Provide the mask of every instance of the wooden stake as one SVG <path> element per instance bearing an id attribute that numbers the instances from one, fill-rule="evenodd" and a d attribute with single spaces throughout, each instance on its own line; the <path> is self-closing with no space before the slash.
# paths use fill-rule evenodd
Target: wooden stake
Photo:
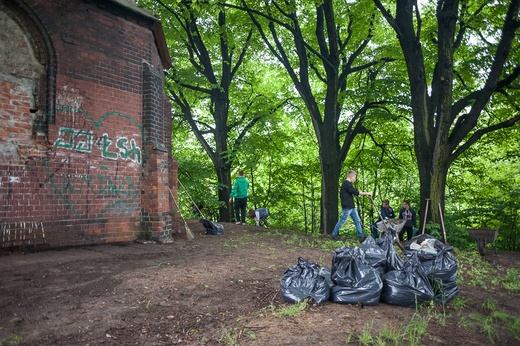
<path id="1" fill-rule="evenodd" d="M 448 245 L 447 244 L 446 232 L 444 223 L 442 210 L 441 205 L 441 203 L 438 204 L 439 208 L 439 211 L 441 219 L 441 223 L 443 232 L 444 240 L 444 244 Z"/>
<path id="2" fill-rule="evenodd" d="M 425 230 L 425 226 L 427 218 L 429 205 L 430 198 L 426 198 L 426 205 L 424 217 L 422 229 L 422 234 L 424 234 Z"/>

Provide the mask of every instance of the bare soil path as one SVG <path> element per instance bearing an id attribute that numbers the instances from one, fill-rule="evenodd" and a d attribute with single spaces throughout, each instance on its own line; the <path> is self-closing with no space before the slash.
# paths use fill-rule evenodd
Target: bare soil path
<path id="1" fill-rule="evenodd" d="M 177 345 L 346 345 L 359 343 L 358 337 L 370 328 L 378 336 L 382 328 L 402 330 L 411 320 L 415 310 L 381 303 L 377 306 L 365 307 L 324 302 L 320 305 L 311 304 L 300 315 L 279 317 L 274 312 L 284 306 L 279 293 L 279 283 L 286 269 L 295 265 L 299 256 L 330 268 L 333 252 L 308 247 L 314 238 L 286 231 L 272 231 L 266 236 L 265 229 L 224 223 L 225 233 L 219 236 L 207 235 L 200 222 L 189 220 L 188 224 L 196 239 L 189 241 L 182 235 L 176 235 L 173 244 L 135 243 L 106 245 L 29 253 L 3 254 L 0 258 L 0 345 Z M 482 303 L 487 299 L 495 299 L 498 309 L 512 316 L 518 316 L 520 296 L 499 288 L 490 292 L 479 288 L 460 285 L 458 295 L 468 301 L 463 310 L 447 303 L 443 314 L 448 322 L 444 325 L 434 318 L 428 324 L 427 332 L 421 337 L 421 345 L 482 345 L 491 344 L 488 335 L 459 326 L 460 317 L 483 313 Z M 500 270 L 510 267 L 520 268 L 520 253 L 489 253 L 489 261 Z M 498 330 L 494 343 L 502 345 L 519 345 L 514 333 Z"/>

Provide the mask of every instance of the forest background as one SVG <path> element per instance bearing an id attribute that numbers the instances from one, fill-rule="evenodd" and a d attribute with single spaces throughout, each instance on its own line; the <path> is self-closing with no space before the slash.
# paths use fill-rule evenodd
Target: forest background
<path id="1" fill-rule="evenodd" d="M 153 12 L 160 18 L 174 66 L 166 72 L 166 88 L 173 110 L 173 155 L 178 159 L 179 169 L 181 213 L 185 217 L 195 217 L 192 198 L 206 217 L 221 221 L 232 221 L 232 206 L 227 202 L 233 178 L 243 168 L 250 183 L 248 208 L 269 207 L 271 227 L 311 233 L 330 233 L 339 216 L 338 191 L 347 171 L 352 169 L 358 172 L 357 189 L 373 192 L 376 206 L 387 198 L 397 213 L 403 200 L 408 198 L 419 215 L 418 228 L 422 228 L 426 200 L 430 198 L 426 227 L 428 232 L 438 236 L 444 221 L 449 243 L 461 247 L 474 246 L 465 228 L 499 228 L 498 249 L 520 251 L 518 223 L 520 215 L 520 99 L 519 0 L 429 1 L 405 0 L 388 1 L 372 0 L 269 1 L 247 0 L 213 1 L 137 0 L 139 5 Z M 364 228 L 367 232 L 379 214 L 369 197 L 360 197 L 357 201 Z M 346 223 L 344 233 L 354 235 L 353 223 Z"/>

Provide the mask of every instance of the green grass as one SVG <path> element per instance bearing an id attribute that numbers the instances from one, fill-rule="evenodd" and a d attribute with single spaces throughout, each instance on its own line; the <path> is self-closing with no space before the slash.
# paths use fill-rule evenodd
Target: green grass
<path id="1" fill-rule="evenodd" d="M 462 310 L 468 307 L 469 306 L 469 302 L 468 299 L 458 296 L 451 301 L 451 306 L 455 308 L 455 309 Z"/>
<path id="2" fill-rule="evenodd" d="M 17 335 L 10 335 L 10 336 L 1 340 L 0 341 L 0 346 L 8 346 L 15 345 L 19 344 L 22 340 L 22 337 L 21 337 Z"/>
<path id="3" fill-rule="evenodd" d="M 520 272 L 518 269 L 514 268 L 509 268 L 507 270 L 505 278 L 503 280 L 503 284 L 504 288 L 505 288 L 512 291 L 520 291 Z"/>
<path id="4" fill-rule="evenodd" d="M 233 329 L 230 331 L 225 328 L 223 328 L 220 336 L 217 341 L 219 342 L 217 343 L 222 343 L 228 345 L 236 345 L 238 341 L 237 335 L 238 333 L 236 329 Z"/>
<path id="5" fill-rule="evenodd" d="M 292 317 L 300 314 L 307 308 L 308 304 L 308 299 L 305 299 L 301 301 L 301 302 L 289 305 L 283 305 L 277 308 L 273 308 L 272 312 L 275 316 L 280 318 L 285 317 Z"/>
<path id="6" fill-rule="evenodd" d="M 397 328 L 390 328 L 385 324 L 379 332 L 376 332 L 373 328 L 373 322 L 372 322 L 364 327 L 360 335 L 356 337 L 360 345 L 372 345 L 376 346 L 391 345 L 422 345 L 420 341 L 422 336 L 425 335 L 427 328 L 432 317 L 429 313 L 421 314 L 419 310 L 416 310 L 407 324 L 402 324 Z M 346 340 L 347 345 L 353 337 L 352 333 L 348 333 Z"/>
<path id="7" fill-rule="evenodd" d="M 517 318 L 514 318 L 510 325 L 507 328 L 507 329 L 515 338 L 517 340 L 520 342 L 520 317 L 515 317 Z"/>
<path id="8" fill-rule="evenodd" d="M 503 311 L 498 310 L 497 307 L 496 301 L 488 298 L 482 303 L 483 313 L 473 313 L 468 315 L 468 318 L 462 317 L 458 324 L 469 331 L 476 332 L 487 335 L 488 338 L 493 345 L 498 339 L 499 330 L 503 330 L 511 333 L 516 339 L 520 341 L 520 326 L 519 317 L 514 317 Z"/>

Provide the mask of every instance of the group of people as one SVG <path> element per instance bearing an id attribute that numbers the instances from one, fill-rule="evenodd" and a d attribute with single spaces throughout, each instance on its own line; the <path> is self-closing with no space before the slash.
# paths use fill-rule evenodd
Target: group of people
<path id="1" fill-rule="evenodd" d="M 238 176 L 234 182 L 230 195 L 229 202 L 232 203 L 234 197 L 234 207 L 237 225 L 246 225 L 245 218 L 246 218 L 247 200 L 248 195 L 249 183 L 247 179 L 245 178 L 244 171 L 240 169 Z M 248 216 L 255 220 L 256 226 L 262 226 L 268 227 L 268 223 L 267 219 L 269 215 L 269 212 L 267 208 L 260 208 L 256 209 L 248 209 Z"/>
<path id="2" fill-rule="evenodd" d="M 347 176 L 340 189 L 340 199 L 342 208 L 342 212 L 339 220 L 332 231 L 331 236 L 334 240 L 339 240 L 339 230 L 350 216 L 353 219 L 360 243 L 364 241 L 366 237 L 361 226 L 361 221 L 356 209 L 354 201 L 354 196 L 372 196 L 372 192 L 365 192 L 357 190 L 353 185 L 357 179 L 357 173 L 352 170 L 347 173 Z M 229 202 L 232 203 L 234 197 L 234 207 L 237 225 L 245 225 L 247 202 L 249 183 L 244 174 L 244 170 L 240 170 L 238 176 L 234 182 L 230 195 Z M 399 233 L 399 240 L 404 242 L 404 234 L 406 233 L 408 241 L 413 237 L 413 233 L 416 228 L 416 212 L 410 206 L 410 200 L 403 200 L 402 207 L 397 217 L 407 221 Z M 380 211 L 380 217 L 372 227 L 372 234 L 375 239 L 379 236 L 376 224 L 382 220 L 395 219 L 396 215 L 388 200 L 384 199 L 382 203 Z M 257 227 L 263 225 L 268 228 L 268 220 L 269 212 L 267 208 L 259 208 L 255 210 L 251 208 L 248 212 L 248 216 L 254 219 Z"/>
<path id="3" fill-rule="evenodd" d="M 372 196 L 372 192 L 366 192 L 360 191 L 352 185 L 357 179 L 357 173 L 351 170 L 347 174 L 347 178 L 342 184 L 340 190 L 340 198 L 342 209 L 341 217 L 332 231 L 331 237 L 335 240 L 339 240 L 339 231 L 341 227 L 347 220 L 349 216 L 353 219 L 360 242 L 363 242 L 366 238 L 361 226 L 361 222 L 354 203 L 354 196 Z M 399 233 L 400 242 L 404 240 L 404 234 L 407 233 L 407 241 L 413 237 L 413 231 L 416 227 L 416 212 L 410 206 L 410 200 L 403 200 L 402 207 L 399 213 L 399 218 L 407 221 Z M 380 212 L 380 217 L 376 223 L 382 220 L 395 219 L 395 212 L 390 206 L 388 200 L 383 200 Z M 372 236 L 376 239 L 379 235 L 375 223 L 372 230 Z"/>
<path id="4" fill-rule="evenodd" d="M 406 220 L 406 222 L 400 231 L 398 236 L 400 241 L 404 241 L 404 234 L 408 235 L 407 236 L 407 240 L 410 240 L 414 235 L 414 231 L 416 228 L 416 212 L 410 206 L 410 200 L 403 200 L 401 209 L 398 216 L 399 219 Z M 389 206 L 389 200 L 383 200 L 380 211 L 380 216 L 374 224 L 372 228 L 372 234 L 374 238 L 378 238 L 379 234 L 377 226 L 377 223 L 383 220 L 395 219 L 395 213 L 393 209 Z"/>

